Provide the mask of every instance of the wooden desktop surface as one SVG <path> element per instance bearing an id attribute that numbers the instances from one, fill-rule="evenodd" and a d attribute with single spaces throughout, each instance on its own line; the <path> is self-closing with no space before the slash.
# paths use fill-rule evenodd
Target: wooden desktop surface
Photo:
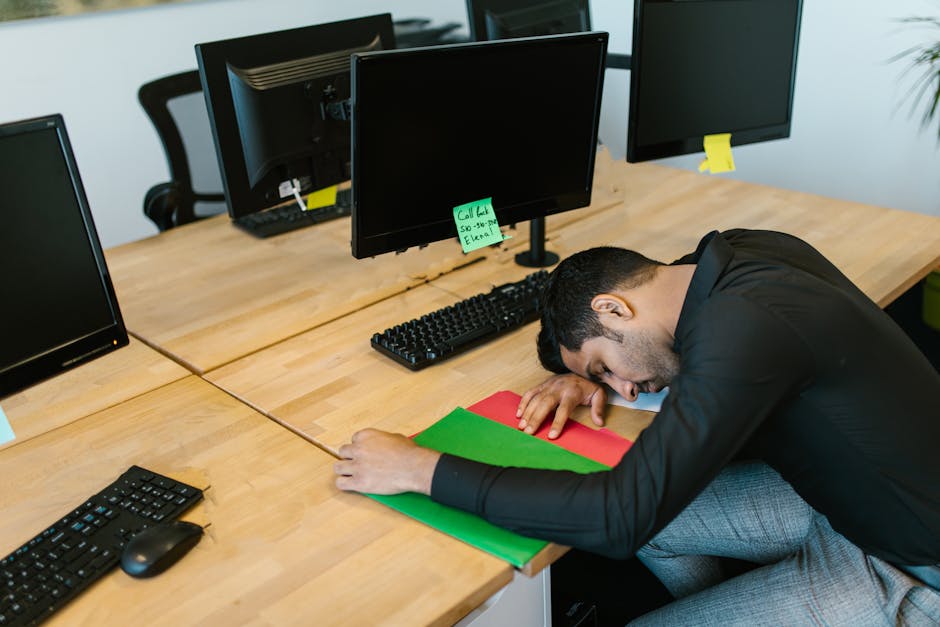
<path id="1" fill-rule="evenodd" d="M 129 332 L 182 363 L 198 374 L 414 286 L 485 254 L 481 252 L 465 257 L 451 246 L 437 245 L 394 258 L 394 264 L 381 259 L 356 260 L 351 256 L 349 240 L 350 218 L 342 218 L 268 239 L 257 239 L 232 225 L 227 216 L 219 216 L 166 231 L 156 236 L 107 250 L 105 255 Z"/>
<path id="2" fill-rule="evenodd" d="M 348 256 L 348 219 L 262 241 L 240 233 L 221 216 L 106 252 L 129 329 L 222 389 L 192 376 L 179 380 L 179 370 L 156 365 L 169 384 L 134 398 L 109 400 L 100 412 L 79 388 L 73 412 L 84 416 L 0 450 L 0 551 L 8 552 L 135 463 L 184 479 L 200 478 L 212 486 L 205 501 L 189 517 L 213 523 L 207 537 L 179 565 L 156 579 L 137 581 L 115 571 L 54 618 L 53 623 L 129 623 L 141 617 L 168 624 L 298 623 L 303 624 L 445 624 L 454 622 L 510 581 L 512 569 L 505 563 L 358 495 L 338 492 L 333 485 L 332 454 L 358 429 L 372 427 L 413 434 L 458 406 L 466 406 L 504 388 L 520 393 L 546 377 L 534 356 L 535 324 L 432 368 L 414 373 L 370 349 L 370 334 L 531 272 L 512 263 L 512 254 L 525 243 L 526 233 L 477 255 L 486 260 L 472 263 L 449 244 L 361 262 Z M 796 234 L 816 245 L 879 304 L 886 304 L 940 263 L 940 219 L 758 186 L 658 166 L 608 163 L 594 207 L 548 218 L 549 247 L 564 255 L 596 244 L 620 243 L 667 262 L 693 249 L 701 236 L 714 228 L 775 228 Z M 615 408 L 608 426 L 633 440 L 652 414 Z M 50 389 L 45 399 L 25 397 L 42 414 L 61 392 Z M 622 192 L 623 206 L 603 205 Z M 324 268 L 331 268 L 331 282 L 320 281 Z"/>
<path id="3" fill-rule="evenodd" d="M 614 245 L 635 249 L 655 259 L 670 262 L 695 249 L 701 237 L 709 231 L 741 227 L 780 230 L 802 237 L 820 250 L 875 302 L 884 307 L 940 265 L 940 218 L 752 184 L 649 164 L 617 163 L 608 178 L 623 191 L 626 202 L 557 228 L 549 219 L 548 248 L 564 256 L 596 245 Z M 441 276 L 433 285 L 454 295 L 454 300 L 469 297 L 505 281 L 518 280 L 531 270 L 517 266 L 510 251 L 499 251 L 484 262 Z M 535 330 L 518 331 L 531 354 L 521 353 L 518 358 L 533 360 Z M 643 420 L 633 420 L 620 432 L 628 437 Z M 528 375 L 520 380 L 516 391 L 522 393 L 529 387 Z M 507 370 L 506 387 L 516 374 Z M 486 353 L 487 346 L 475 350 Z"/>
<path id="4" fill-rule="evenodd" d="M 372 427 L 411 435 L 425 429 L 458 406 L 466 407 L 502 389 L 521 392 L 541 381 L 546 376 L 535 358 L 534 347 L 537 325 L 532 325 L 436 367 L 413 372 L 373 350 L 368 342 L 373 332 L 454 302 L 457 298 L 430 283 L 374 305 L 205 374 L 205 378 L 333 455 L 360 429 Z M 633 441 L 648 424 L 654 414 L 620 407 L 608 408 L 608 428 Z M 568 548 L 550 544 L 521 569 L 526 575 L 534 575 L 560 557 Z M 578 408 L 574 419 L 593 428 L 586 408 Z"/>
<path id="5" fill-rule="evenodd" d="M 118 570 L 105 576 L 49 620 L 51 625 L 234 625 L 238 624 L 317 625 L 451 625 L 505 586 L 513 576 L 507 563 L 437 532 L 362 495 L 340 492 L 333 486 L 332 457 L 199 378 L 190 376 L 3 451 L 0 455 L 0 556 L 12 551 L 135 464 L 206 488 L 206 498 L 183 518 L 210 524 L 202 541 L 174 567 L 153 579 L 133 579 Z"/>
<path id="6" fill-rule="evenodd" d="M 596 212 L 590 219 L 572 221 L 560 228 L 553 228 L 549 221 L 549 247 L 564 256 L 591 246 L 610 244 L 634 249 L 649 257 L 668 262 L 694 250 L 700 238 L 710 231 L 743 228 L 778 230 L 801 237 L 816 247 L 878 304 L 883 308 L 940 265 L 940 217 L 891 209 L 743 182 L 650 164 L 630 164 L 622 162 L 614 165 L 610 178 L 618 182 L 625 199 L 623 206 Z M 444 280 L 441 285 L 450 288 L 451 284 Z"/>
<path id="7" fill-rule="evenodd" d="M 178 227 L 155 236 L 107 250 L 105 254 L 126 324 L 132 334 L 199 374 L 394 295 L 494 253 L 491 247 L 464 254 L 456 240 L 440 241 L 422 249 L 410 249 L 403 255 L 388 254 L 359 261 L 351 256 L 351 218 L 345 217 L 262 240 L 237 228 L 223 215 Z M 605 149 L 598 153 L 595 190 L 591 207 L 581 210 L 581 215 L 607 208 L 622 200 L 615 176 L 614 164 Z M 503 246 L 520 247 L 529 243 L 528 227 L 505 230 L 513 236 Z M 577 216 L 558 214 L 553 224 L 563 225 Z"/>
<path id="8" fill-rule="evenodd" d="M 128 345 L 3 399 L 0 403 L 14 433 L 15 439 L 0 445 L 0 449 L 14 446 L 114 405 L 187 376 L 188 370 L 131 337 Z"/>
<path id="9" fill-rule="evenodd" d="M 466 406 L 504 388 L 521 394 L 547 376 L 538 364 L 535 349 L 536 323 L 446 362 L 414 373 L 373 350 L 368 342 L 373 333 L 486 290 L 494 284 L 520 279 L 532 270 L 515 265 L 512 250 L 500 250 L 483 261 L 452 271 L 431 283 L 356 312 L 207 373 L 206 378 L 334 454 L 359 428 L 374 427 L 410 434 L 418 432 L 457 406 Z M 627 199 L 624 205 L 593 212 L 560 227 L 549 222 L 550 247 L 564 256 L 597 244 L 623 245 L 668 262 L 694 249 L 702 236 L 712 230 L 738 227 L 783 229 L 814 244 L 880 305 L 886 303 L 940 263 L 940 218 L 747 184 L 654 165 L 619 165 Z M 623 434 L 635 438 L 633 424 Z"/>
<path id="10" fill-rule="evenodd" d="M 513 247 L 506 247 L 480 262 L 457 269 L 427 284 L 358 311 L 207 373 L 206 378 L 332 454 L 357 431 L 368 426 L 413 435 L 458 406 L 467 406 L 501 389 L 522 393 L 543 380 L 547 373 L 539 366 L 535 352 L 536 323 L 436 366 L 414 373 L 370 348 L 371 334 L 503 283 L 520 279 L 533 270 L 515 265 Z M 702 236 L 712 230 L 739 227 L 784 230 L 808 240 L 826 254 L 874 300 L 883 306 L 940 263 L 940 219 L 936 218 L 731 181 L 653 165 L 621 165 L 619 179 L 627 198 L 623 205 L 585 214 L 568 213 L 564 225 L 548 220 L 550 248 L 564 256 L 593 245 L 610 244 L 632 247 L 654 258 L 670 261 L 694 249 Z M 647 412 L 610 407 L 607 426 L 632 441 L 654 416 Z M 533 573 L 556 557 L 562 549 L 553 546 L 524 569 Z M 575 417 L 591 427 L 585 407 Z"/>
<path id="11" fill-rule="evenodd" d="M 410 434 L 423 430 L 455 408 L 468 406 L 502 389 L 520 393 L 540 382 L 546 375 L 539 365 L 534 350 L 537 325 L 532 324 L 438 366 L 413 372 L 370 348 L 371 333 L 457 301 L 456 297 L 430 283 L 376 304 L 205 374 L 206 379 L 335 455 L 357 430 L 369 427 Z M 636 412 L 640 420 L 611 421 L 611 428 L 632 440 L 652 416 L 647 412 Z"/>

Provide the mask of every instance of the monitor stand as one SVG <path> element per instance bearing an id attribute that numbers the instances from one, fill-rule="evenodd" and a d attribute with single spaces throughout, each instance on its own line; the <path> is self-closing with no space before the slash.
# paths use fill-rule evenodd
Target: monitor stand
<path id="1" fill-rule="evenodd" d="M 559 262 L 559 256 L 552 252 L 545 250 L 545 217 L 540 217 L 530 220 L 530 249 L 517 254 L 515 258 L 517 264 L 526 267 L 537 268 L 551 266 Z"/>

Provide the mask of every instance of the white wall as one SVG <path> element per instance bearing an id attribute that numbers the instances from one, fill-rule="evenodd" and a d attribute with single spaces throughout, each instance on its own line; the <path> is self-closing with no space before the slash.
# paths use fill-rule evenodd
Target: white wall
<path id="1" fill-rule="evenodd" d="M 103 246 L 108 247 L 156 233 L 156 228 L 142 213 L 143 196 L 152 185 L 168 180 L 169 174 L 161 144 L 147 116 L 137 101 L 137 89 L 144 83 L 157 77 L 197 67 L 193 47 L 196 43 L 392 11 L 394 19 L 418 16 L 430 17 L 436 24 L 451 21 L 466 21 L 463 0 L 405 0 L 395 3 L 379 0 L 200 0 L 192 2 L 66 17 L 27 20 L 0 24 L 0 123 L 57 112 L 63 114 Z"/>
<path id="2" fill-rule="evenodd" d="M 138 86 L 157 77 L 195 67 L 194 43 L 388 11 L 396 18 L 426 16 L 438 24 L 454 20 L 466 24 L 465 0 L 344 0 L 202 0 L 193 2 L 61 18 L 46 18 L 0 24 L 0 122 L 58 112 L 64 115 L 102 242 L 107 247 L 156 233 L 140 209 L 147 188 L 169 177 L 158 137 L 135 99 Z M 931 0 L 805 0 L 791 139 L 735 149 L 738 172 L 723 176 L 940 216 L 940 151 L 932 133 L 922 131 L 901 103 L 906 84 L 899 81 L 903 65 L 886 60 L 907 47 L 932 41 L 939 33 L 900 26 L 895 19 L 912 15 L 940 15 L 940 5 Z M 625 151 L 628 72 L 612 70 L 607 77 L 600 135 L 617 157 Z M 633 3 L 628 0 L 591 0 L 594 28 L 611 32 L 611 51 L 630 52 Z M 681 167 L 696 168 L 699 155 L 663 161 Z"/>
<path id="3" fill-rule="evenodd" d="M 936 139 L 936 125 L 924 132 L 919 126 L 919 113 L 913 118 L 904 97 L 916 74 L 902 78 L 905 62 L 887 62 L 904 49 L 940 41 L 940 29 L 901 25 L 897 19 L 917 15 L 940 17 L 940 3 L 933 0 L 804 0 L 791 135 L 789 139 L 738 147 L 734 151 L 737 172 L 719 176 L 940 216 L 940 144 Z M 628 73 L 608 71 L 601 134 L 615 156 L 623 157 L 625 150 Z M 632 40 L 632 3 L 621 0 L 592 0 L 593 25 L 611 32 L 611 51 L 629 53 Z M 665 164 L 696 170 L 702 154 L 660 160 Z"/>

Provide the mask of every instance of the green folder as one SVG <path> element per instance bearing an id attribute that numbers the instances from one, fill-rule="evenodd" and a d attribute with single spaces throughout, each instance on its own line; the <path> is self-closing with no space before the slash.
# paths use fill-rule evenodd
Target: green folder
<path id="1" fill-rule="evenodd" d="M 502 466 L 568 470 L 585 473 L 607 470 L 608 466 L 571 452 L 558 446 L 461 408 L 457 408 L 413 439 L 422 446 L 477 461 Z M 530 538 L 496 526 L 475 515 L 436 503 L 426 496 L 412 493 L 389 496 L 366 495 L 437 529 L 503 559 L 517 567 L 522 567 L 547 545 L 546 541 Z"/>

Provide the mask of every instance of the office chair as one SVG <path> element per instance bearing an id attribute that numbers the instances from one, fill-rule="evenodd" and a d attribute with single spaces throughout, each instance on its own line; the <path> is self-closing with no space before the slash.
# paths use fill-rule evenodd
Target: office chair
<path id="1" fill-rule="evenodd" d="M 161 232 L 225 210 L 224 193 L 206 193 L 194 191 L 194 171 L 208 189 L 221 189 L 222 185 L 198 71 L 192 70 L 163 77 L 144 84 L 138 91 L 138 99 L 156 129 L 164 148 L 172 180 L 154 186 L 146 192 L 143 205 L 144 214 L 154 222 Z M 209 207 L 204 214 L 197 214 L 196 203 Z"/>

